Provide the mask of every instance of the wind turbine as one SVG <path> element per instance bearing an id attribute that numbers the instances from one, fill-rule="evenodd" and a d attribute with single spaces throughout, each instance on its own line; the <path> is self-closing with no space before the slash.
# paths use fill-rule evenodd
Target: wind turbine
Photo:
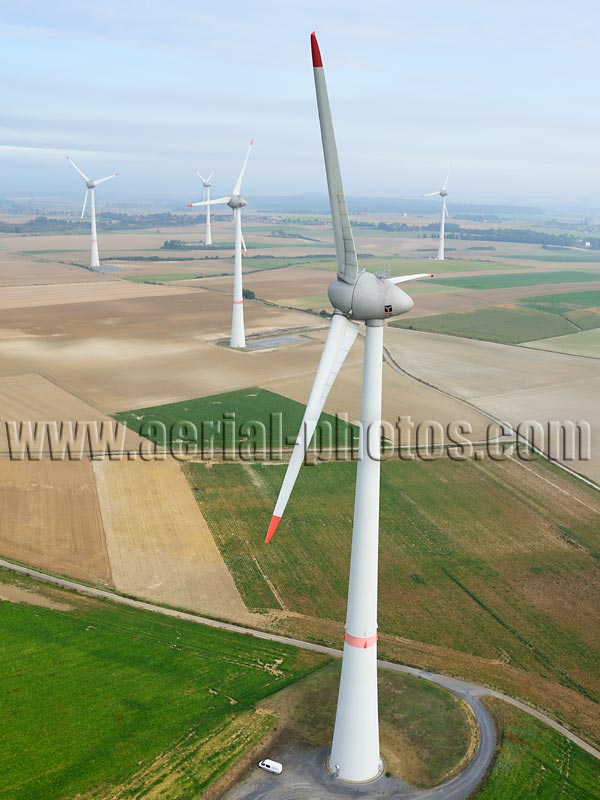
<path id="1" fill-rule="evenodd" d="M 90 267 L 95 268 L 100 266 L 98 252 L 96 223 L 95 200 L 94 190 L 99 185 L 117 176 L 118 173 L 96 180 L 92 180 L 71 160 L 69 156 L 65 156 L 68 161 L 79 174 L 85 183 L 86 189 L 81 215 L 81 220 L 83 220 L 88 198 L 90 199 L 91 231 L 91 250 Z"/>
<path id="2" fill-rule="evenodd" d="M 446 204 L 446 198 L 448 194 L 446 189 L 452 165 L 450 165 L 444 182 L 440 190 L 423 195 L 423 197 L 427 197 L 439 195 L 442 199 L 442 207 L 438 248 L 436 260 L 444 260 L 444 248 L 445 226 L 445 219 L 448 215 Z"/>
<path id="3" fill-rule="evenodd" d="M 204 245 L 208 246 L 212 245 L 211 230 L 210 205 L 209 203 L 206 207 L 206 228 Z M 211 180 L 214 175 L 213 171 L 208 178 L 204 178 L 196 169 L 196 173 L 202 182 L 204 189 L 205 189 L 204 196 L 204 201 L 210 201 L 210 196 Z"/>
<path id="4" fill-rule="evenodd" d="M 354 782 L 370 781 L 381 773 L 383 766 L 380 758 L 377 691 L 377 602 L 383 331 L 385 320 L 407 312 L 413 307 L 413 300 L 396 284 L 432 275 L 422 274 L 388 278 L 360 270 L 344 195 L 322 61 L 315 33 L 311 37 L 313 68 L 337 260 L 337 277 L 327 289 L 334 313 L 303 419 L 268 530 L 266 542 L 271 540 L 283 514 L 331 387 L 358 333 L 360 321 L 366 323 L 361 409 L 361 430 L 356 482 L 351 561 L 341 678 L 329 769 L 337 778 Z"/>
<path id="5" fill-rule="evenodd" d="M 245 157 L 241 171 L 235 184 L 231 195 L 211 200 L 188 204 L 188 207 L 210 206 L 220 204 L 226 204 L 233 210 L 235 227 L 235 242 L 234 275 L 232 325 L 230 343 L 231 348 L 245 348 L 245 342 L 242 283 L 242 247 L 247 257 L 247 251 L 242 232 L 241 221 L 241 210 L 248 202 L 240 195 L 242 182 L 253 143 L 252 139 Z"/>

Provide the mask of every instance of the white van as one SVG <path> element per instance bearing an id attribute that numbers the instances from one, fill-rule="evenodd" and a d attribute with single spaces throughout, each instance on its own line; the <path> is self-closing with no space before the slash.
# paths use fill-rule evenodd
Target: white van
<path id="1" fill-rule="evenodd" d="M 282 764 L 273 760 L 265 759 L 260 761 L 258 765 L 263 770 L 276 774 L 281 774 L 283 770 Z"/>

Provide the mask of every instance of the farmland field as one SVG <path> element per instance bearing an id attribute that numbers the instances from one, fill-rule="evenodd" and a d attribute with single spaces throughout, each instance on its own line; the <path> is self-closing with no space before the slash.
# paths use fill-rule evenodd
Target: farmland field
<path id="1" fill-rule="evenodd" d="M 520 303 L 529 307 L 557 314 L 561 314 L 600 306 L 600 290 L 595 291 L 577 292 L 567 292 L 555 294 L 539 296 L 529 296 L 521 299 Z"/>
<path id="2" fill-rule="evenodd" d="M 445 668 L 459 652 L 477 659 L 461 669 L 513 689 L 518 676 L 518 692 L 535 694 L 540 685 L 566 687 L 570 700 L 560 711 L 575 725 L 590 730 L 600 739 L 596 708 L 600 692 L 596 667 L 600 637 L 597 611 L 600 604 L 598 570 L 600 502 L 596 493 L 537 462 L 535 472 L 516 462 L 462 462 L 440 459 L 429 462 L 388 461 L 382 467 L 380 599 L 380 633 L 389 635 L 443 649 Z M 255 609 L 277 608 L 282 602 L 289 611 L 339 622 L 344 620 L 349 554 L 355 464 L 332 463 L 303 468 L 276 539 L 267 547 L 264 539 L 285 466 L 187 465 L 185 469 L 205 517 L 246 604 Z M 582 499 L 565 506 L 562 491 Z M 538 696 L 539 703 L 553 705 L 554 698 Z M 580 703 L 579 712 L 573 717 L 571 703 Z M 265 572 L 278 597 L 260 574 Z M 319 598 L 329 598 L 325 610 Z"/>
<path id="3" fill-rule="evenodd" d="M 555 338 L 551 338 L 538 341 L 526 342 L 527 347 L 531 347 L 536 349 L 554 351 L 568 354 L 600 358 L 600 327 L 594 327 L 594 329 L 586 330 L 572 334 Z M 600 326 L 600 314 L 596 319 Z"/>
<path id="4" fill-rule="evenodd" d="M 171 784 L 169 797 L 195 797 L 247 748 L 272 728 L 274 720 L 255 713 L 255 703 L 327 662 L 322 656 L 141 611 L 63 594 L 74 607 L 70 612 L 0 601 L 3 640 L 0 656 L 4 698 L 0 710 L 2 736 L 0 740 L 0 797 L 9 800 L 39 800 L 43 798 L 98 797 L 112 786 L 111 798 L 131 775 L 162 761 Z M 205 741 L 215 735 L 212 747 Z M 193 751 L 203 748 L 198 759 Z"/>
<path id="5" fill-rule="evenodd" d="M 485 787 L 476 796 L 477 800 L 558 800 L 598 800 L 600 796 L 600 765 L 596 759 L 542 723 L 502 701 L 490 698 L 484 701 L 499 722 L 502 736 L 501 749 Z"/>
<path id="6" fill-rule="evenodd" d="M 539 285 L 582 282 L 600 281 L 600 273 L 568 271 L 557 271 L 553 272 L 536 272 L 501 274 L 495 275 L 437 278 L 432 279 L 435 283 L 468 289 L 479 290 Z"/>
<path id="7" fill-rule="evenodd" d="M 419 317 L 413 317 L 391 323 L 395 327 L 449 334 L 470 338 L 487 340 L 510 344 L 517 344 L 525 341 L 542 339 L 577 332 L 577 326 L 556 313 L 550 313 L 550 308 L 523 308 L 513 305 L 505 305 L 475 310 Z"/>
<path id="8" fill-rule="evenodd" d="M 513 259 L 539 261 L 551 263 L 566 263 L 583 262 L 600 264 L 600 252 L 597 251 L 593 252 L 574 250 L 566 250 L 560 253 L 536 254 L 519 255 L 517 254 L 504 254 L 503 257 Z"/>
<path id="9" fill-rule="evenodd" d="M 304 412 L 304 405 L 264 389 L 252 388 L 247 390 L 226 393 L 165 405 L 117 413 L 114 418 L 158 444 L 169 444 L 181 443 L 184 448 L 187 441 L 196 441 L 199 446 L 214 444 L 214 451 L 237 450 L 242 440 L 256 441 L 258 447 L 270 450 L 293 444 L 298 433 Z M 349 434 L 350 426 L 340 419 L 337 424 L 341 443 Z M 168 438 L 165 443 L 163 432 L 152 427 L 154 421 L 160 421 L 166 426 Z M 335 418 L 325 414 L 322 419 L 335 427 Z M 277 416 L 281 414 L 281 429 Z M 264 433 L 257 432 L 261 425 Z"/>

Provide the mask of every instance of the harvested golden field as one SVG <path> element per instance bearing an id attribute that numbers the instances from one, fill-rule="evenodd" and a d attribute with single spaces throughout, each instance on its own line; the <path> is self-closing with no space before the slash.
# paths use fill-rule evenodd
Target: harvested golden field
<path id="1" fill-rule="evenodd" d="M 158 297 L 189 293 L 191 290 L 184 287 L 142 284 L 123 281 L 106 281 L 102 280 L 97 283 L 89 283 L 61 284 L 46 286 L 17 286 L 4 288 L 0 295 L 0 310 L 34 308 L 41 306 L 48 306 L 97 302 L 105 302 L 138 297 Z"/>
<path id="2" fill-rule="evenodd" d="M 238 621 L 251 619 L 177 462 L 168 458 L 164 461 L 97 461 L 93 463 L 112 579 L 116 590 L 159 603 L 164 603 Z"/>
<path id="3" fill-rule="evenodd" d="M 15 461 L 0 458 L 0 515 L 3 523 L 0 529 L 0 552 L 4 557 L 27 563 L 49 571 L 64 574 L 87 581 L 109 585 L 111 581 L 110 568 L 97 496 L 94 476 L 89 461 Z"/>
<path id="4" fill-rule="evenodd" d="M 62 306 L 58 315 L 54 307 L 6 310 L 3 315 L 0 343 L 0 373 L 43 372 L 70 389 L 75 387 L 101 408 L 111 412 L 251 386 L 281 370 L 287 375 L 303 369 L 305 348 L 293 348 L 295 363 L 291 363 L 287 351 L 241 353 L 206 341 L 228 339 L 230 331 L 231 297 L 220 293 L 191 290 L 187 293 L 93 303 L 74 303 Z M 246 304 L 247 332 L 256 334 L 315 325 L 315 318 L 300 312 L 273 309 L 251 301 Z"/>
<path id="5" fill-rule="evenodd" d="M 101 274 L 72 265 L 60 263 L 49 256 L 44 257 L 0 252 L 0 287 L 13 286 L 84 283 L 92 282 L 96 283 L 108 279 Z M 61 258 L 59 253 L 55 258 Z"/>
<path id="6" fill-rule="evenodd" d="M 578 356 L 585 356 L 595 358 L 600 358 L 600 327 L 563 336 L 548 338 L 543 340 L 527 342 L 524 346 L 537 349 L 558 352 Z"/>
<path id="7" fill-rule="evenodd" d="M 463 420 L 471 424 L 473 433 L 468 438 L 474 441 L 484 440 L 489 418 L 464 404 L 397 372 L 386 364 L 383 368 L 383 392 L 382 419 L 394 426 L 399 416 L 410 416 L 415 423 L 434 420 L 442 424 L 444 428 L 452 421 Z M 331 414 L 347 414 L 350 420 L 359 420 L 360 410 L 364 344 L 363 336 L 359 336 L 335 382 L 325 406 L 325 411 Z M 302 403 L 306 404 L 320 353 L 316 351 L 312 371 L 283 376 L 275 380 L 261 382 L 261 386 Z M 402 353 L 397 353 L 399 364 L 403 363 Z M 313 335 L 320 339 L 324 337 L 322 333 Z"/>
<path id="8" fill-rule="evenodd" d="M 437 386 L 516 426 L 527 420 L 536 420 L 546 426 L 549 421 L 587 421 L 591 427 L 592 443 L 596 441 L 600 431 L 600 405 L 597 401 L 600 390 L 600 364 L 597 360 L 451 336 L 388 328 L 386 335 L 387 346 L 411 374 Z M 600 450 L 596 447 L 591 450 L 591 459 L 568 462 L 570 467 L 600 483 Z M 556 445 L 552 437 L 549 443 Z"/>
<path id="9" fill-rule="evenodd" d="M 39 448 L 32 442 L 32 452 L 49 453 L 50 447 L 56 455 L 61 450 L 60 427 L 62 423 L 78 424 L 87 430 L 87 423 L 99 423 L 88 427 L 94 438 L 96 430 L 101 435 L 100 424 L 104 423 L 114 427 L 114 421 L 104 413 L 72 393 L 66 391 L 48 379 L 38 374 L 25 374 L 0 377 L 0 454 L 9 454 L 8 423 L 16 423 L 15 433 L 12 438 L 13 448 L 18 449 L 15 440 L 20 434 L 20 424 L 32 423 L 33 429 L 36 423 L 46 427 L 46 423 L 57 423 L 57 438 L 51 446 L 47 436 L 41 439 Z M 116 440 L 127 448 L 137 448 L 141 439 L 134 432 L 124 431 L 120 426 L 115 435 Z M 83 439 L 82 453 L 104 451 L 101 440 L 89 437 Z"/>

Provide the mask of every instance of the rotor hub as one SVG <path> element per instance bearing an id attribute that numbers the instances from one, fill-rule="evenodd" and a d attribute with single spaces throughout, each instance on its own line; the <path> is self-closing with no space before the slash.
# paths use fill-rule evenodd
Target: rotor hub
<path id="1" fill-rule="evenodd" d="M 235 210 L 243 207 L 247 205 L 247 201 L 239 195 L 232 195 L 229 200 L 227 204 L 229 207 Z"/>
<path id="2" fill-rule="evenodd" d="M 328 289 L 328 296 L 335 310 L 356 321 L 384 320 L 398 316 L 411 310 L 413 306 L 413 300 L 401 289 L 385 277 L 363 271 L 359 275 L 355 283 L 351 284 L 339 279 L 333 280 Z"/>

